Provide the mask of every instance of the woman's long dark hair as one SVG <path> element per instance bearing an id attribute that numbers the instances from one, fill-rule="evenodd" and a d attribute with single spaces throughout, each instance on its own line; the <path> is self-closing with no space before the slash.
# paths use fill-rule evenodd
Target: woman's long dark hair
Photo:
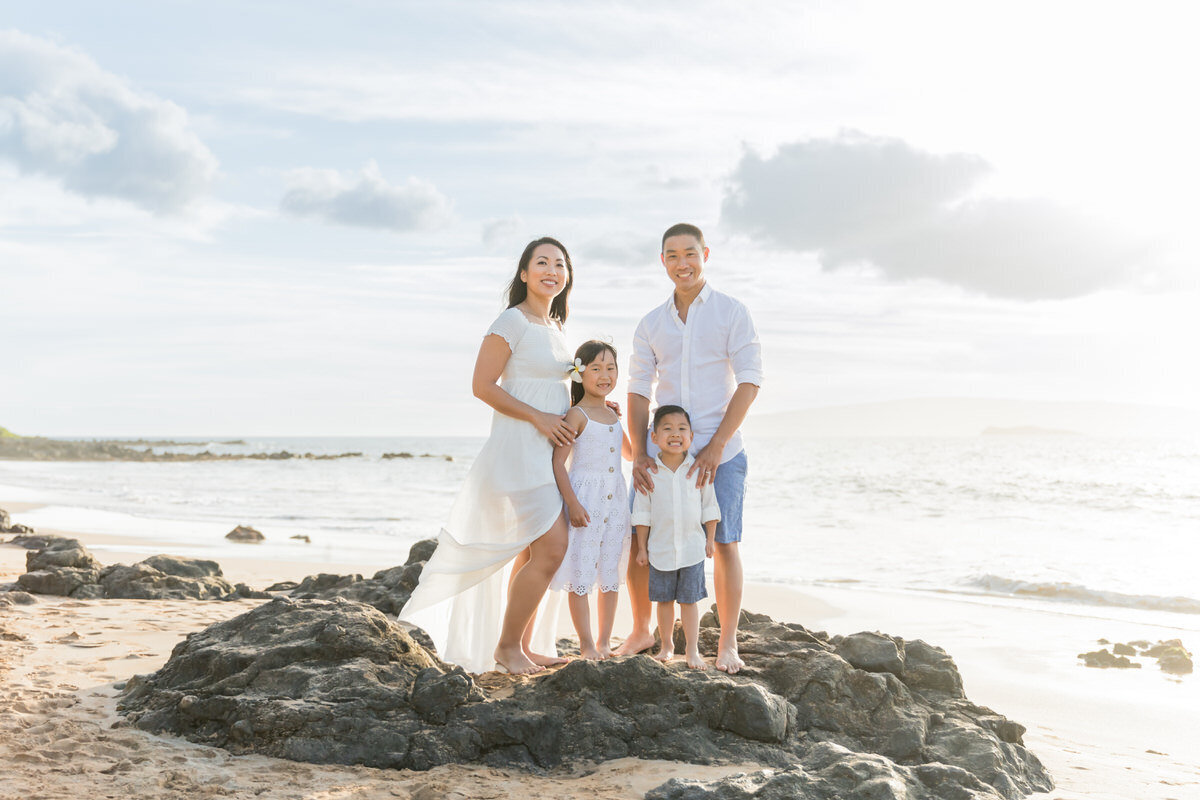
<path id="1" fill-rule="evenodd" d="M 561 250 L 564 256 L 567 272 L 567 281 L 564 290 L 553 299 L 550 309 L 550 317 L 563 325 L 569 315 L 568 300 L 573 284 L 573 267 L 568 251 L 559 241 L 550 237 L 542 237 L 531 242 L 526 246 L 519 260 L 517 270 L 507 289 L 508 309 L 516 306 L 526 299 L 528 291 L 527 284 L 521 280 L 521 273 L 528 270 L 535 248 L 545 244 L 553 245 Z"/>
<path id="2" fill-rule="evenodd" d="M 575 354 L 575 359 L 579 361 L 584 369 L 594 361 L 602 352 L 608 351 L 612 356 L 615 363 L 618 357 L 614 346 L 606 342 L 595 340 L 590 340 L 579 346 Z M 572 380 L 570 384 L 571 390 L 571 405 L 576 405 L 584 398 L 584 388 L 581 382 Z"/>

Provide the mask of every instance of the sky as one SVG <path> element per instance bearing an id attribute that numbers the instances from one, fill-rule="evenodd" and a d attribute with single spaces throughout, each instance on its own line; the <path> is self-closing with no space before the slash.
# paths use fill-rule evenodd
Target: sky
<path id="1" fill-rule="evenodd" d="M 762 340 L 766 375 L 755 413 L 929 396 L 1135 403 L 1200 410 L 1200 248 L 1197 244 L 1200 120 L 1192 99 L 1200 55 L 1192 40 L 1200 14 L 1190 3 L 1022 2 L 374 2 L 0 2 L 0 424 L 20 433 L 56 435 L 483 435 L 491 412 L 469 392 L 474 356 L 527 240 L 550 234 L 568 245 L 576 270 L 568 339 L 609 338 L 625 360 L 636 322 L 672 290 L 658 259 L 660 232 L 679 220 L 701 225 L 711 248 L 707 278 L 748 305 Z"/>

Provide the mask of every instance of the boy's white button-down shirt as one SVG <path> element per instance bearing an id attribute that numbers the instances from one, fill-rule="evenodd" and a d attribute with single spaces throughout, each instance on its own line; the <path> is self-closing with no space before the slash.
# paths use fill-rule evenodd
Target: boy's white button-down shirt
<path id="1" fill-rule="evenodd" d="M 700 490 L 696 486 L 696 474 L 689 479 L 686 475 L 694 460 L 689 454 L 682 465 L 673 472 L 657 458 L 659 470 L 653 476 L 654 488 L 648 496 L 636 491 L 631 520 L 633 526 L 649 526 L 647 551 L 651 565 L 661 571 L 676 570 L 702 562 L 705 558 L 706 535 L 702 523 L 721 520 L 721 516 L 713 485 L 707 482 Z"/>
<path id="2" fill-rule="evenodd" d="M 636 329 L 630 360 L 628 391 L 655 401 L 659 405 L 678 404 L 689 413 L 694 437 L 692 452 L 697 452 L 708 444 L 718 428 L 738 384 L 747 383 L 761 386 L 763 374 L 759 338 L 749 313 L 744 304 L 706 284 L 688 309 L 686 324 L 681 320 L 672 297 L 644 317 Z M 721 463 L 733 458 L 743 449 L 742 436 L 740 430 L 733 435 L 722 454 Z M 647 453 L 654 455 L 658 450 L 649 442 Z"/>

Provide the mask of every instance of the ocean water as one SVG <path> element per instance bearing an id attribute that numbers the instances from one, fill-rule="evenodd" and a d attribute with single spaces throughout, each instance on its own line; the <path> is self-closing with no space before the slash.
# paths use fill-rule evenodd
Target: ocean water
<path id="1" fill-rule="evenodd" d="M 1200 443 L 1184 442 L 998 436 L 967 439 L 749 439 L 750 471 L 743 552 L 747 579 L 793 585 L 831 584 L 913 592 L 971 594 L 1036 604 L 1088 606 L 1110 612 L 1200 615 Z M 198 441 L 184 451 L 363 453 L 346 459 L 161 463 L 36 463 L 0 461 L 0 499 L 46 504 L 17 518 L 33 526 L 170 541 L 176 553 L 216 559 L 231 555 L 314 562 L 314 570 L 337 571 L 342 564 L 379 563 L 380 569 L 401 562 L 414 541 L 436 535 L 482 440 L 469 438 L 249 438 L 243 446 Z M 269 538 L 254 548 L 226 542 L 223 535 L 237 524 L 252 524 Z M 121 547 L 109 547 L 101 561 L 117 561 Z M 382 454 L 399 452 L 414 456 L 384 460 Z M 308 535 L 310 544 L 289 537 Z"/>

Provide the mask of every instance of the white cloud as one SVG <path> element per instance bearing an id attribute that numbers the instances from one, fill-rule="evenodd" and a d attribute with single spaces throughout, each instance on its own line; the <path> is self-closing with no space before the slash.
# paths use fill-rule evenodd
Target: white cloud
<path id="1" fill-rule="evenodd" d="M 392 185 L 383 178 L 377 164 L 370 161 L 359 174 L 345 176 L 333 170 L 303 169 L 289 172 L 287 188 L 281 202 L 281 209 L 293 215 L 316 218 L 332 223 L 405 232 L 438 228 L 451 219 L 451 202 L 430 183 L 411 176 L 404 184 Z"/>
<path id="2" fill-rule="evenodd" d="M 722 222 L 734 230 L 760 236 L 774 245 L 799 252 L 813 252 L 825 269 L 868 262 L 889 277 L 905 279 L 927 277 L 996 296 L 1024 298 L 1066 298 L 1127 281 L 1154 258 L 1147 245 L 1047 200 L 981 197 L 972 193 L 990 169 L 980 157 L 964 154 L 936 155 L 921 151 L 902 141 L 846 132 L 834 138 L 805 140 L 784 145 L 769 159 L 747 151 L 736 169 L 722 208 Z"/>
<path id="3" fill-rule="evenodd" d="M 125 80 L 100 68 L 91 58 L 77 51 L 16 31 L 0 31 L 0 158 L 11 160 L 24 173 L 51 176 L 69 191 L 83 196 L 120 198 L 157 213 L 178 211 L 206 192 L 217 169 L 217 160 L 190 128 L 187 113 L 176 104 L 131 87 Z"/>

